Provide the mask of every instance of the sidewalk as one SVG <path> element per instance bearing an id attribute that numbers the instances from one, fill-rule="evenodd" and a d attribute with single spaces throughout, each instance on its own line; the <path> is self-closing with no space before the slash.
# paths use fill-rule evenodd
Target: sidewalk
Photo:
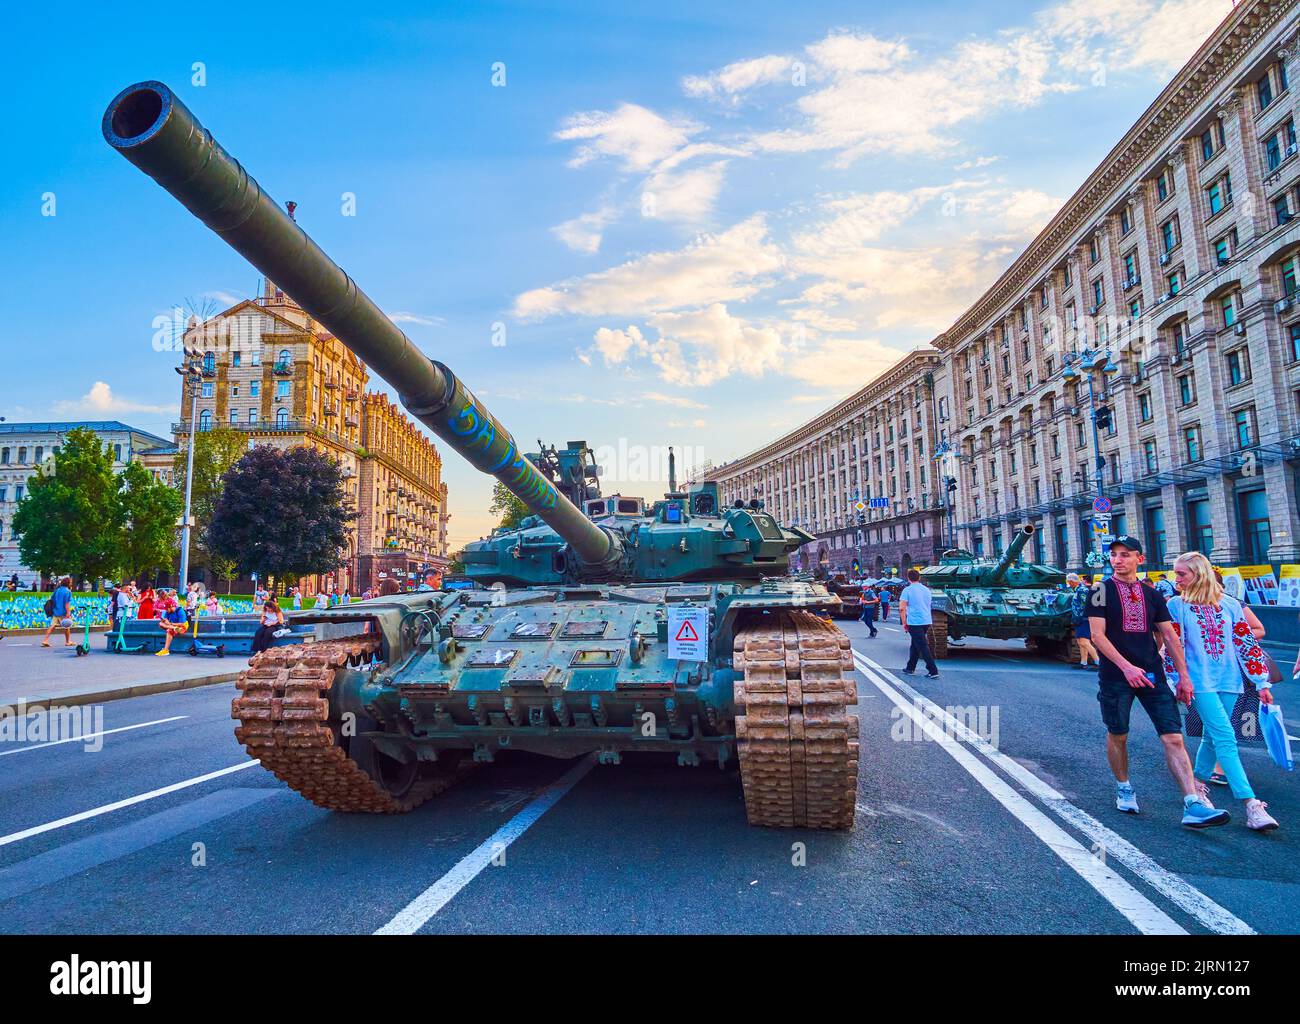
<path id="1" fill-rule="evenodd" d="M 30 709 L 50 704 L 71 705 L 91 703 L 219 683 L 232 683 L 247 665 L 247 659 L 230 655 L 222 659 L 175 654 L 164 659 L 149 655 L 111 654 L 104 651 L 102 634 L 92 634 L 92 650 L 89 656 L 77 657 L 73 647 L 64 647 L 60 632 L 51 638 L 51 648 L 41 648 L 41 636 L 7 637 L 0 641 L 0 706 L 12 706 L 24 700 Z M 82 638 L 74 635 L 74 643 Z"/>

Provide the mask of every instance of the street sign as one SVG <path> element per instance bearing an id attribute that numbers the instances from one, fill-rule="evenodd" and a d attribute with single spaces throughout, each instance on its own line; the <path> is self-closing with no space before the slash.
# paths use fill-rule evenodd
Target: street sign
<path id="1" fill-rule="evenodd" d="M 1095 512 L 1104 514 L 1110 512 L 1112 508 L 1112 503 L 1110 499 L 1104 496 L 1098 496 L 1093 500 L 1092 507 Z"/>
<path id="2" fill-rule="evenodd" d="M 881 509 L 889 507 L 889 501 L 888 497 L 871 497 L 869 503 L 870 507 L 874 509 Z"/>
<path id="3" fill-rule="evenodd" d="M 1105 547 L 1111 544 L 1115 539 L 1114 535 L 1107 532 L 1105 533 L 1098 534 L 1097 539 L 1100 544 Z"/>
<path id="4" fill-rule="evenodd" d="M 856 511 L 861 512 L 865 511 L 868 507 L 868 505 L 859 499 L 859 500 L 854 503 L 854 507 Z"/>
<path id="5" fill-rule="evenodd" d="M 669 640 L 668 655 L 669 659 L 702 662 L 708 660 L 708 608 L 693 606 L 678 606 L 668 609 L 668 636 Z"/>

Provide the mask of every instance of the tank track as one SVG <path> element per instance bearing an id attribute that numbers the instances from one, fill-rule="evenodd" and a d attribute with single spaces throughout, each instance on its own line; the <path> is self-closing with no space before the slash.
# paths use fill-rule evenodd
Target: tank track
<path id="1" fill-rule="evenodd" d="M 379 648 L 378 636 L 361 635 L 331 641 L 271 648 L 255 656 L 235 684 L 242 695 L 233 699 L 231 717 L 240 723 L 234 733 L 249 755 L 311 802 L 326 809 L 349 812 L 405 813 L 455 783 L 458 773 L 418 780 L 398 797 L 391 793 L 359 765 L 339 743 L 342 735 L 330 722 L 328 695 L 338 670 L 350 663 L 356 665 L 369 661 Z"/>
<path id="2" fill-rule="evenodd" d="M 847 711 L 858 699 L 849 640 L 837 627 L 807 611 L 791 611 L 762 618 L 736 630 L 733 665 L 744 677 L 735 683 L 736 730 L 739 765 L 748 819 L 752 825 L 792 828 L 847 829 L 853 826 L 856 804 L 859 739 L 857 716 Z"/>

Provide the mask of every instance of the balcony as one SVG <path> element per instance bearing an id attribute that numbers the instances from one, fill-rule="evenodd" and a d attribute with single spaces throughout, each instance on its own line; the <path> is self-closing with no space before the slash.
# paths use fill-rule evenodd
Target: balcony
<path id="1" fill-rule="evenodd" d="M 291 376 L 294 371 L 294 365 L 292 360 L 287 361 L 276 361 L 273 365 L 273 374 L 283 376 Z"/>
<path id="2" fill-rule="evenodd" d="M 353 416 L 349 416 L 344 419 L 344 423 L 346 427 L 356 429 L 359 425 L 359 420 Z"/>
<path id="3" fill-rule="evenodd" d="M 338 388 L 341 386 L 338 381 L 332 378 L 328 378 L 323 382 L 323 387 L 329 390 L 333 390 Z"/>
<path id="4" fill-rule="evenodd" d="M 356 402 L 359 397 L 359 393 L 357 389 L 353 388 L 349 388 L 345 392 L 346 401 L 351 402 Z"/>

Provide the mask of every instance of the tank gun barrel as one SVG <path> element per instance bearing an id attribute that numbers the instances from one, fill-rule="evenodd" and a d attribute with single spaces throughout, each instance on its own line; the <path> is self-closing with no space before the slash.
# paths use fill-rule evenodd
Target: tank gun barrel
<path id="1" fill-rule="evenodd" d="M 351 279 L 207 132 L 195 116 L 165 84 L 151 80 L 127 87 L 108 106 L 101 126 L 107 143 L 152 178 L 296 302 L 399 393 L 404 407 L 479 470 L 495 477 L 568 542 L 584 563 L 599 566 L 617 561 L 621 541 L 594 523 L 549 481 L 519 449 L 512 435 L 444 364 L 427 358 Z"/>
<path id="2" fill-rule="evenodd" d="M 1019 556 L 1028 541 L 1035 532 L 1035 527 L 1031 524 L 1027 524 L 1019 530 L 994 568 L 989 578 L 991 582 L 1001 582 L 1005 577 L 1007 570 Z"/>

